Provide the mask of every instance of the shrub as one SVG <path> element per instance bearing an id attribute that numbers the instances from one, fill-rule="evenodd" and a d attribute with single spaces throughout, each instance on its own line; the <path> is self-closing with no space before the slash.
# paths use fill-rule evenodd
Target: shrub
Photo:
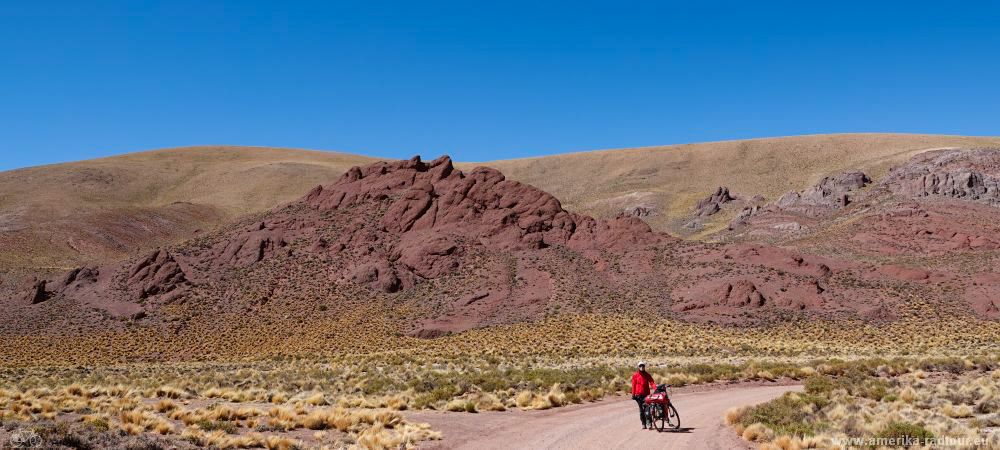
<path id="1" fill-rule="evenodd" d="M 806 378 L 804 385 L 805 391 L 810 394 L 829 394 L 836 386 L 835 382 L 830 377 L 823 375 L 813 375 Z"/>
<path id="2" fill-rule="evenodd" d="M 534 393 L 530 391 L 525 390 L 518 393 L 515 399 L 515 404 L 520 408 L 528 408 L 531 404 L 534 397 Z"/>
<path id="3" fill-rule="evenodd" d="M 226 421 L 219 421 L 201 420 L 196 423 L 198 427 L 207 432 L 219 430 L 224 432 L 227 434 L 234 434 L 238 431 L 238 427 L 234 423 Z"/>
<path id="4" fill-rule="evenodd" d="M 922 445 L 934 438 L 934 435 L 926 429 L 918 425 L 906 422 L 890 422 L 879 433 L 877 437 L 883 439 L 890 439 L 894 443 L 891 445 L 902 446 Z"/>
<path id="5" fill-rule="evenodd" d="M 752 442 L 770 440 L 773 436 L 773 431 L 759 423 L 753 423 L 745 428 L 742 434 L 743 439 Z"/>
<path id="6" fill-rule="evenodd" d="M 780 435 L 805 436 L 813 436 L 817 431 L 817 424 L 810 419 L 810 414 L 806 412 L 804 407 L 810 404 L 808 397 L 792 393 L 788 393 L 772 401 L 733 412 L 727 414 L 728 420 L 737 420 L 745 429 L 755 424 L 760 424 Z"/>

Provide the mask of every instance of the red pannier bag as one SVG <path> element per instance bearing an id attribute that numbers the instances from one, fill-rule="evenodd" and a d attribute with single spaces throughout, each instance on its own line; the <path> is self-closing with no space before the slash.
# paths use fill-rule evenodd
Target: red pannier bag
<path id="1" fill-rule="evenodd" d="M 645 404 L 667 404 L 669 400 L 666 392 L 658 392 L 651 394 L 645 398 Z"/>

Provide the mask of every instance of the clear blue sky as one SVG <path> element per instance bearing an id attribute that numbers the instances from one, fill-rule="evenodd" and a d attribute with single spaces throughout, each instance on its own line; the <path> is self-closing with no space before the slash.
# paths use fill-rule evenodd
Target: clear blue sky
<path id="1" fill-rule="evenodd" d="M 1000 135 L 1000 2 L 843 1 L 829 2 L 590 2 L 502 1 L 483 7 L 482 2 L 274 1 L 38 1 L 2 2 L 0 11 L 0 170 L 147 149 L 198 144 L 236 144 L 330 149 L 389 157 L 448 153 L 461 160 L 485 160 L 580 150 L 812 133 L 876 131 Z"/>

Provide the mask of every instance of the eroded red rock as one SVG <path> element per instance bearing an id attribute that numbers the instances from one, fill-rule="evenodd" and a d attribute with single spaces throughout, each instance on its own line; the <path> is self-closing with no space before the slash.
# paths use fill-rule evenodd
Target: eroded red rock
<path id="1" fill-rule="evenodd" d="M 127 285 L 136 298 L 141 299 L 169 293 L 178 289 L 182 289 L 187 283 L 186 275 L 179 264 L 167 250 L 158 249 L 136 262 L 128 272 Z"/>

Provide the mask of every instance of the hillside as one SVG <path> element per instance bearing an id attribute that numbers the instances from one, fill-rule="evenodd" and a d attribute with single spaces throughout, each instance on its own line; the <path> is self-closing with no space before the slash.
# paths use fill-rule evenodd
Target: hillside
<path id="1" fill-rule="evenodd" d="M 87 263 L 115 260 L 163 244 L 186 239 L 245 213 L 261 211 L 298 197 L 310 188 L 338 177 L 350 166 L 370 162 L 366 157 L 337 153 L 269 148 L 224 146 L 180 148 L 145 152 L 85 161 L 0 172 L 0 246 L 5 249 L 0 255 L 0 268 L 65 268 Z"/>
<path id="2" fill-rule="evenodd" d="M 314 186 L 334 180 L 350 166 L 372 162 L 372 158 L 340 153 L 269 148 L 216 146 L 158 150 L 78 162 L 0 172 L 0 244 L 7 250 L 0 255 L 0 270 L 19 272 L 50 268 L 56 271 L 83 264 L 113 261 L 165 244 L 186 239 L 247 213 L 259 212 L 293 199 Z M 694 228 L 686 227 L 696 203 L 724 185 L 736 196 L 760 195 L 769 201 L 784 193 L 805 188 L 827 174 L 854 168 L 876 177 L 916 153 L 931 148 L 1000 145 L 1000 138 L 885 134 L 850 135 L 820 135 L 588 152 L 482 163 L 505 173 L 509 178 L 539 187 L 557 196 L 568 209 L 606 219 L 626 211 L 642 218 L 655 229 L 686 237 L 708 238 L 725 227 L 736 211 L 727 209 Z M 479 164 L 457 163 L 457 167 L 469 170 Z"/>
<path id="3" fill-rule="evenodd" d="M 359 344 L 351 336 L 372 332 L 365 345 L 406 336 L 429 337 L 568 316 L 621 315 L 738 325 L 775 325 L 835 320 L 878 323 L 949 318 L 971 321 L 1000 318 L 1000 278 L 992 268 L 1000 243 L 996 240 L 1000 198 L 1000 149 L 929 151 L 916 156 L 876 181 L 859 172 L 829 177 L 804 190 L 791 192 L 755 211 L 728 233 L 750 236 L 724 245 L 685 241 L 653 230 L 638 217 L 602 219 L 568 211 L 556 197 L 485 166 L 465 172 L 454 169 L 450 158 L 385 162 L 350 168 L 337 182 L 314 188 L 296 201 L 250 216 L 193 239 L 117 263 L 83 266 L 27 285 L 8 295 L 6 320 L 0 322 L 0 335 L 43 338 L 78 336 L 59 346 L 82 346 L 101 335 L 121 339 L 128 333 L 142 333 L 129 339 L 157 347 L 158 357 L 174 359 L 193 354 L 234 355 Z"/>
<path id="4" fill-rule="evenodd" d="M 654 229 L 687 235 L 692 233 L 683 227 L 698 201 L 708 196 L 720 186 L 727 186 L 734 195 L 749 197 L 761 195 L 770 202 L 786 192 L 804 189 L 830 174 L 852 169 L 861 170 L 875 178 L 884 174 L 890 166 L 901 163 L 915 154 L 933 148 L 999 146 L 1000 138 L 897 134 L 835 134 L 744 140 L 586 152 L 483 163 L 500 170 L 512 179 L 536 186 L 557 196 L 567 208 L 600 217 L 613 217 L 621 211 L 645 208 L 642 216 Z M 694 237 L 705 236 L 724 227 L 732 217 L 733 212 L 725 212 L 706 224 Z M 476 164 L 459 165 L 466 168 Z"/>

